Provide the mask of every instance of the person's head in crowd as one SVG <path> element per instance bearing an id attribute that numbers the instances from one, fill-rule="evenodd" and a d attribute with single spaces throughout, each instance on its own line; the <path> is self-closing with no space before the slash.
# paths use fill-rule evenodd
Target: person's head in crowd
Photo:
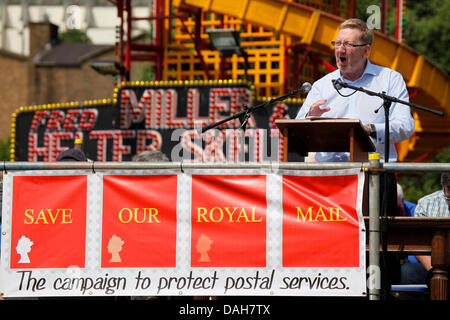
<path id="1" fill-rule="evenodd" d="M 450 172 L 443 172 L 441 175 L 441 183 L 444 194 L 445 197 L 448 205 L 450 206 Z"/>
<path id="2" fill-rule="evenodd" d="M 153 150 L 149 151 L 144 151 L 139 154 L 135 155 L 132 159 L 133 161 L 138 162 L 162 162 L 169 161 L 169 160 L 165 154 L 159 150 Z"/>
<path id="3" fill-rule="evenodd" d="M 56 160 L 59 161 L 87 161 L 87 158 L 83 151 L 78 149 L 72 148 L 59 153 Z"/>
<path id="4" fill-rule="evenodd" d="M 398 210 L 397 215 L 402 216 L 406 216 L 406 214 L 404 202 L 405 199 L 404 198 L 403 190 L 400 184 L 397 183 L 397 208 Z"/>

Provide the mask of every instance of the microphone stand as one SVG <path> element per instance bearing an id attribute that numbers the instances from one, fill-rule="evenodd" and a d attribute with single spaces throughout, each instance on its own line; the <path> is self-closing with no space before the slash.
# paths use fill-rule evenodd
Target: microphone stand
<path id="1" fill-rule="evenodd" d="M 359 87 L 353 86 L 345 82 L 338 80 L 332 80 L 334 88 L 339 92 L 337 86 L 349 88 L 354 90 L 363 92 L 367 94 L 367 95 L 380 97 L 383 101 L 383 103 L 375 112 L 377 113 L 381 107 L 384 107 L 385 115 L 385 162 L 389 162 L 390 135 L 389 134 L 389 112 L 392 102 L 399 103 L 418 109 L 432 113 L 443 117 L 445 112 L 438 111 L 409 102 L 401 100 L 392 96 L 386 95 L 386 92 L 378 93 Z"/>
<path id="2" fill-rule="evenodd" d="M 416 104 L 401 100 L 391 96 L 386 95 L 386 92 L 378 93 L 360 87 L 356 87 L 342 81 L 335 79 L 337 80 L 332 80 L 334 88 L 339 92 L 340 88 L 344 87 L 363 92 L 367 94 L 367 95 L 380 97 L 383 101 L 383 104 L 374 112 L 377 113 L 384 106 L 385 124 L 385 163 L 389 162 L 390 137 L 389 128 L 389 111 L 393 102 L 400 103 L 418 109 L 432 113 L 440 116 L 444 116 L 443 112 L 424 107 Z M 385 172 L 384 177 L 383 204 L 382 202 L 383 217 L 380 222 L 381 227 L 382 249 L 384 259 L 383 260 L 387 276 L 382 285 L 385 289 L 386 295 L 390 290 L 388 265 L 385 254 L 387 250 L 387 234 L 388 230 L 387 219 L 387 213 L 388 205 L 387 201 L 388 187 L 388 177 Z"/>
<path id="3" fill-rule="evenodd" d="M 296 90 L 291 91 L 284 95 L 276 98 L 273 98 L 268 101 L 255 106 L 249 108 L 247 105 L 244 105 L 244 110 L 236 113 L 225 119 L 219 121 L 213 124 L 207 126 L 202 129 L 201 133 L 203 133 L 222 124 L 238 118 L 239 118 L 241 124 L 240 129 L 246 130 L 247 123 L 252 113 L 259 109 L 267 107 L 277 102 L 279 102 L 296 95 L 297 93 L 305 91 L 301 88 Z"/>

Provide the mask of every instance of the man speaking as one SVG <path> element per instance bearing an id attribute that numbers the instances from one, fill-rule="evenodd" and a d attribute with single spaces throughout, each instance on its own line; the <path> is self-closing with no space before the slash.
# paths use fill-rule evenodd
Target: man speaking
<path id="1" fill-rule="evenodd" d="M 409 98 L 405 83 L 401 74 L 391 69 L 372 64 L 368 59 L 373 41 L 373 31 L 367 27 L 366 23 L 358 19 L 349 19 L 341 24 L 336 40 L 331 43 L 335 49 L 335 56 L 338 69 L 315 82 L 296 118 L 299 119 L 311 117 L 342 118 L 360 119 L 365 129 L 373 140 L 376 147 L 376 153 L 380 154 L 381 161 L 384 161 L 385 125 L 385 117 L 384 112 L 375 112 L 383 103 L 382 98 L 375 96 L 370 96 L 363 92 L 348 88 L 334 88 L 332 80 L 339 80 L 353 86 L 376 92 L 385 92 L 385 94 L 407 102 Z M 393 103 L 389 111 L 390 137 L 389 162 L 394 162 L 398 159 L 394 144 L 410 138 L 414 131 L 414 120 L 411 115 L 409 106 L 398 103 Z M 315 160 L 323 162 L 349 161 L 350 157 L 348 152 L 317 152 Z"/>

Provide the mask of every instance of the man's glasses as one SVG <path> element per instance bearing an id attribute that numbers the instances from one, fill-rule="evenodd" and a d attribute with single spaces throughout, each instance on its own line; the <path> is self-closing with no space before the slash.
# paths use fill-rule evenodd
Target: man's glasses
<path id="1" fill-rule="evenodd" d="M 356 47 L 362 47 L 367 45 L 369 44 L 355 44 L 347 42 L 341 43 L 343 42 L 339 42 L 333 41 L 331 42 L 332 46 L 337 47 L 343 46 L 347 49 L 353 48 Z"/>

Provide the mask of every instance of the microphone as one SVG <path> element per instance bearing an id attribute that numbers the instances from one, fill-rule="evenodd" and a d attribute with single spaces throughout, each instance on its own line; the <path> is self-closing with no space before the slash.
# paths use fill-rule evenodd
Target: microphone
<path id="1" fill-rule="evenodd" d="M 306 82 L 304 83 L 303 83 L 299 89 L 300 92 L 308 93 L 311 89 L 312 87 L 311 83 L 307 82 Z"/>
<path id="2" fill-rule="evenodd" d="M 342 82 L 341 81 L 337 79 L 332 79 L 334 80 L 331 80 L 333 84 L 333 87 L 337 90 L 339 90 L 343 88 Z"/>

